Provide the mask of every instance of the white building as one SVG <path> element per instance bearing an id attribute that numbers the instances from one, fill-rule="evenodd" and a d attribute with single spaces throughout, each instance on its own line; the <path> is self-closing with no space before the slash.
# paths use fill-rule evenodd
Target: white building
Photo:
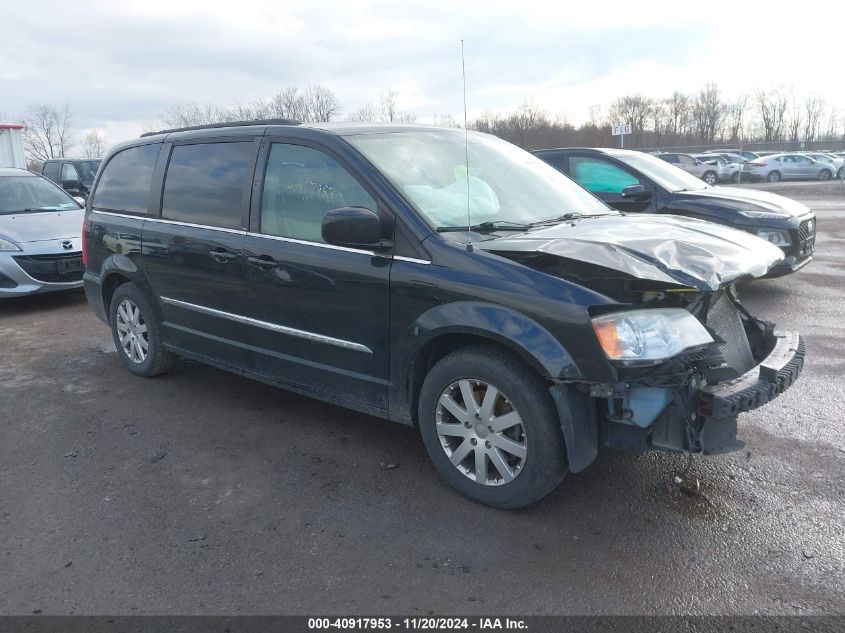
<path id="1" fill-rule="evenodd" d="M 0 167 L 12 167 L 25 168 L 26 164 L 23 147 L 22 138 L 23 125 L 15 124 L 4 124 L 0 123 Z"/>

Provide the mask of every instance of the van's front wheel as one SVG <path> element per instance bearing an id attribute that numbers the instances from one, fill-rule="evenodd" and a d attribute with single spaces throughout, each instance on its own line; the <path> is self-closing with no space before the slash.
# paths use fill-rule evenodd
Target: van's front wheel
<path id="1" fill-rule="evenodd" d="M 566 458 L 561 428 L 554 404 L 542 379 L 522 363 L 493 347 L 480 346 L 457 350 L 436 363 L 425 378 L 419 397 L 419 421 L 422 438 L 432 461 L 449 484 L 468 497 L 491 506 L 510 509 L 532 504 L 551 492 L 566 474 Z"/>

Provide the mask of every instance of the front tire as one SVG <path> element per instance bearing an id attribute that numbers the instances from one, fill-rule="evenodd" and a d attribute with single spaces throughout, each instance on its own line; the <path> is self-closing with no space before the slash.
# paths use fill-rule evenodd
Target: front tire
<path id="1" fill-rule="evenodd" d="M 843 179 L 843 172 L 845 171 L 845 167 L 840 167 L 838 171 L 837 172 L 836 178 L 839 179 Z"/>
<path id="2" fill-rule="evenodd" d="M 538 375 L 518 360 L 492 346 L 477 346 L 457 350 L 438 361 L 426 376 L 419 395 L 419 427 L 425 447 L 436 468 L 451 486 L 469 498 L 497 508 L 512 509 L 533 504 L 556 488 L 567 472 L 565 448 L 559 418 L 547 387 Z"/>
<path id="3" fill-rule="evenodd" d="M 178 357 L 165 349 L 162 344 L 161 327 L 157 320 L 151 304 L 143 292 L 134 283 L 126 283 L 119 286 L 114 293 L 111 302 L 109 316 L 113 338 L 120 360 L 127 369 L 134 374 L 145 377 L 149 377 L 168 372 L 172 369 Z"/>
<path id="4" fill-rule="evenodd" d="M 718 182 L 718 178 L 716 172 L 710 171 L 706 171 L 702 178 L 707 185 L 714 185 Z"/>
<path id="5" fill-rule="evenodd" d="M 778 182 L 781 180 L 781 176 L 780 172 L 776 171 L 773 171 L 768 174 L 766 178 L 768 182 Z"/>

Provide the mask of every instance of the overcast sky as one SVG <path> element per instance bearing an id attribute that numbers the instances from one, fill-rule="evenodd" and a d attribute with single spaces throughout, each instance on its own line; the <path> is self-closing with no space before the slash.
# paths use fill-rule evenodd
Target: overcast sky
<path id="1" fill-rule="evenodd" d="M 715 2 L 711 0 L 658 2 L 565 2 L 361 1 L 289 2 L 270 0 L 195 0 L 19 1 L 5 2 L 0 20 L 0 115 L 16 121 L 30 103 L 70 104 L 78 129 L 101 128 L 112 143 L 137 135 L 171 105 L 195 101 L 232 105 L 270 96 L 284 87 L 320 84 L 333 90 L 348 113 L 390 87 L 399 92 L 400 106 L 425 123 L 438 114 L 462 116 L 460 38 L 465 40 L 469 116 L 489 110 L 507 112 L 529 98 L 550 112 L 580 123 L 593 103 L 606 105 L 616 97 L 633 91 L 660 97 L 676 89 L 693 90 L 712 80 L 728 95 L 781 84 L 793 84 L 799 92 L 818 92 L 845 111 L 845 2 Z"/>

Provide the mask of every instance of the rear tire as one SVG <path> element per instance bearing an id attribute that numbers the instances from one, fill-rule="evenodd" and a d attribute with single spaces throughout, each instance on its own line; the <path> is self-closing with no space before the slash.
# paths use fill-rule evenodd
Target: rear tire
<path id="1" fill-rule="evenodd" d="M 715 185 L 718 181 L 718 177 L 716 172 L 710 171 L 706 171 L 702 178 L 708 185 Z"/>
<path id="2" fill-rule="evenodd" d="M 837 172 L 836 178 L 839 179 L 843 179 L 843 172 L 845 171 L 845 167 L 840 167 L 838 171 Z"/>
<path id="3" fill-rule="evenodd" d="M 766 180 L 769 182 L 778 182 L 781 180 L 781 176 L 780 172 L 776 171 L 772 171 L 767 175 Z"/>
<path id="4" fill-rule="evenodd" d="M 115 291 L 112 298 L 109 313 L 109 319 L 113 338 L 120 360 L 127 369 L 134 374 L 145 377 L 150 377 L 169 372 L 178 360 L 178 356 L 166 350 L 162 344 L 161 327 L 157 320 L 151 304 L 143 292 L 133 283 L 126 283 L 119 286 Z"/>
<path id="5" fill-rule="evenodd" d="M 455 351 L 438 361 L 426 376 L 419 395 L 419 426 L 424 445 L 436 468 L 451 486 L 467 497 L 493 507 L 511 509 L 532 505 L 556 488 L 567 472 L 566 452 L 558 414 L 545 382 L 523 363 L 493 346 L 475 346 Z"/>
<path id="6" fill-rule="evenodd" d="M 826 181 L 830 179 L 832 175 L 831 171 L 827 169 L 823 169 L 819 174 L 818 179 L 821 181 Z"/>

